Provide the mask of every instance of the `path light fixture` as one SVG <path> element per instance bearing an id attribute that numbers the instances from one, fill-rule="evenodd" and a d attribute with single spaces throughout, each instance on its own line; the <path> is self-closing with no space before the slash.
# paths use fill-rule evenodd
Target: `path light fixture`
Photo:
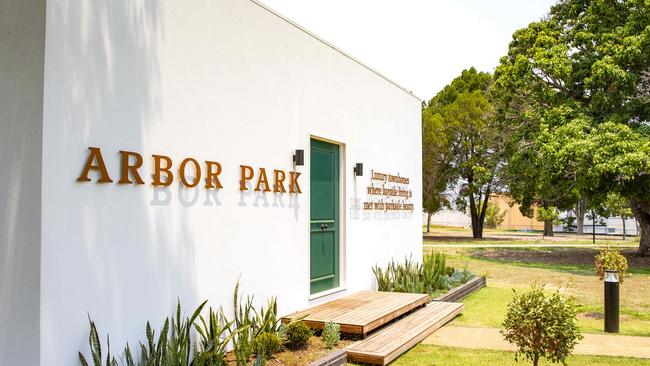
<path id="1" fill-rule="evenodd" d="M 293 157 L 293 162 L 295 166 L 303 166 L 304 164 L 304 150 L 300 149 L 296 149 L 294 154 Z"/>
<path id="2" fill-rule="evenodd" d="M 363 163 L 356 163 L 353 169 L 354 175 L 357 176 L 363 176 Z"/>
<path id="3" fill-rule="evenodd" d="M 619 333 L 619 272 L 615 270 L 605 270 L 604 281 L 604 310 L 605 314 L 604 319 L 604 331 L 610 333 Z"/>

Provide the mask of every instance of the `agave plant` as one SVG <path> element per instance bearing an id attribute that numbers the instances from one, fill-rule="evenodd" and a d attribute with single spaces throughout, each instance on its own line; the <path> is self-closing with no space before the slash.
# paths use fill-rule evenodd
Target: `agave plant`
<path id="1" fill-rule="evenodd" d="M 231 331 L 234 320 L 228 321 L 222 309 L 217 313 L 210 308 L 207 321 L 203 316 L 199 315 L 201 324 L 194 323 L 194 326 L 199 336 L 198 344 L 195 348 L 195 354 L 193 366 L 200 366 L 204 365 L 217 366 L 225 365 L 225 356 L 228 344 L 232 341 L 233 337 L 238 333 L 237 329 Z"/>
<path id="2" fill-rule="evenodd" d="M 432 254 L 424 257 L 422 265 L 422 275 L 425 289 L 427 293 L 431 294 L 436 290 L 445 288 L 447 285 L 442 278 L 445 277 L 445 267 L 446 259 L 444 254 L 440 253 L 432 253 Z"/>
<path id="3" fill-rule="evenodd" d="M 379 291 L 385 291 L 415 293 L 426 293 L 431 294 L 435 291 L 447 287 L 448 280 L 445 274 L 445 254 L 438 253 L 424 257 L 423 263 L 419 263 L 409 258 L 405 258 L 404 263 L 398 263 L 391 259 L 385 269 L 375 265 L 372 269 L 376 279 Z"/>
<path id="4" fill-rule="evenodd" d="M 254 330 L 255 322 L 253 303 L 253 297 L 247 296 L 246 302 L 242 303 L 242 298 L 239 294 L 239 289 L 240 283 L 237 281 L 234 292 L 233 300 L 234 316 L 234 325 L 237 332 L 232 339 L 233 345 L 233 350 L 236 357 L 236 362 L 238 366 L 247 365 L 249 359 L 253 353 Z"/>
<path id="5" fill-rule="evenodd" d="M 99 338 L 96 326 L 94 322 L 89 316 L 90 329 L 89 338 L 89 344 L 91 351 L 92 360 L 94 366 L 102 366 L 102 357 L 101 342 Z M 105 361 L 105 366 L 118 366 L 118 364 L 114 357 L 111 357 L 110 352 L 110 342 L 108 334 L 107 337 L 107 355 Z M 87 361 L 81 352 L 79 352 L 79 359 L 82 366 L 87 366 L 89 365 Z"/>
<path id="6" fill-rule="evenodd" d="M 140 361 L 136 364 L 128 343 L 125 349 L 125 355 L 127 366 L 188 366 L 192 365 L 191 361 L 192 351 L 196 348 L 192 347 L 191 330 L 196 320 L 207 301 L 204 301 L 193 313 L 189 318 L 181 316 L 181 307 L 180 300 L 177 304 L 176 316 L 171 318 L 171 323 L 169 318 L 166 319 L 156 342 L 155 333 L 148 321 L 146 325 L 146 333 L 147 345 L 140 343 Z"/>
<path id="7" fill-rule="evenodd" d="M 253 325 L 253 329 L 254 337 L 264 332 L 271 333 L 278 333 L 280 330 L 280 324 L 281 322 L 277 315 L 277 301 L 275 297 L 271 297 L 268 301 L 266 310 L 262 305 L 259 312 L 254 309 L 255 315 L 255 320 Z"/>

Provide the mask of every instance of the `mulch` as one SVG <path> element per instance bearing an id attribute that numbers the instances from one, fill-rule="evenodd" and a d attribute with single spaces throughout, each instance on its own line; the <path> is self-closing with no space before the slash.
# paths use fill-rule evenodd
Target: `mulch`
<path id="1" fill-rule="evenodd" d="M 554 248 L 550 250 L 543 249 L 537 250 L 488 249 L 472 251 L 471 257 L 481 258 L 536 264 L 553 264 L 576 265 L 593 265 L 594 261 L 594 256 L 598 253 L 598 249 L 572 248 Z M 621 253 L 626 257 L 630 269 L 650 269 L 650 257 L 640 257 L 635 250 L 622 250 Z"/>

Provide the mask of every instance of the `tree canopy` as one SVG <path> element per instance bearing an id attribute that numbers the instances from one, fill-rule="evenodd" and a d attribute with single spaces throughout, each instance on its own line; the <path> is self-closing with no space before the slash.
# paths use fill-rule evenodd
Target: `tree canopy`
<path id="1" fill-rule="evenodd" d="M 564 0 L 553 6 L 547 17 L 515 32 L 507 55 L 502 58 L 495 72 L 494 92 L 497 99 L 497 118 L 503 129 L 511 132 L 506 149 L 508 164 L 505 176 L 514 198 L 526 207 L 536 203 L 566 209 L 581 197 L 587 197 L 592 203 L 603 202 L 612 191 L 627 199 L 641 227 L 640 254 L 648 254 L 650 250 L 650 106 L 648 79 L 650 68 L 650 2 L 642 0 L 622 1 L 594 0 Z"/>
<path id="2" fill-rule="evenodd" d="M 495 188 L 497 172 L 500 165 L 502 149 L 498 146 L 504 141 L 501 134 L 494 130 L 494 109 L 489 93 L 493 77 L 489 73 L 478 72 L 473 68 L 464 71 L 425 105 L 423 109 L 424 189 L 425 210 L 439 206 L 428 206 L 432 203 L 440 202 L 432 192 L 444 193 L 444 188 L 457 188 L 459 195 L 455 201 L 457 209 L 469 211 L 471 218 L 474 237 L 481 237 L 488 199 Z M 436 171 L 438 175 L 430 174 Z M 437 182 L 435 186 L 430 182 Z"/>

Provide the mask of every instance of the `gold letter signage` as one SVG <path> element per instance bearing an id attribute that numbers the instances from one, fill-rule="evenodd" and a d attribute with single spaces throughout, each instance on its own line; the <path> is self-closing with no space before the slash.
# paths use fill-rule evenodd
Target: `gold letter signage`
<path id="1" fill-rule="evenodd" d="M 154 186 L 170 186 L 173 182 L 176 175 L 183 186 L 190 188 L 198 186 L 201 181 L 202 169 L 205 169 L 205 189 L 219 189 L 223 188 L 219 178 L 222 171 L 221 163 L 214 161 L 204 161 L 202 165 L 198 160 L 189 157 L 182 160 L 177 170 L 173 170 L 174 166 L 172 159 L 167 156 L 153 154 L 152 158 L 153 172 L 151 183 Z M 285 182 L 287 175 L 285 171 L 273 169 L 273 175 L 264 168 L 259 168 L 258 173 L 250 166 L 240 164 L 240 191 L 248 190 L 246 183 L 256 178 L 254 191 L 265 192 L 286 193 Z M 139 171 L 144 162 L 141 154 L 129 151 L 119 151 L 121 166 L 119 184 L 145 184 Z M 91 170 L 96 171 L 98 175 L 97 183 L 112 183 L 113 181 L 110 177 L 100 149 L 96 147 L 88 147 L 89 153 L 81 173 L 77 180 L 79 182 L 88 182 L 92 181 L 89 175 Z M 298 180 L 301 173 L 292 171 L 289 174 L 289 193 L 302 194 Z M 269 177 L 273 179 L 273 190 L 270 184 Z"/>

